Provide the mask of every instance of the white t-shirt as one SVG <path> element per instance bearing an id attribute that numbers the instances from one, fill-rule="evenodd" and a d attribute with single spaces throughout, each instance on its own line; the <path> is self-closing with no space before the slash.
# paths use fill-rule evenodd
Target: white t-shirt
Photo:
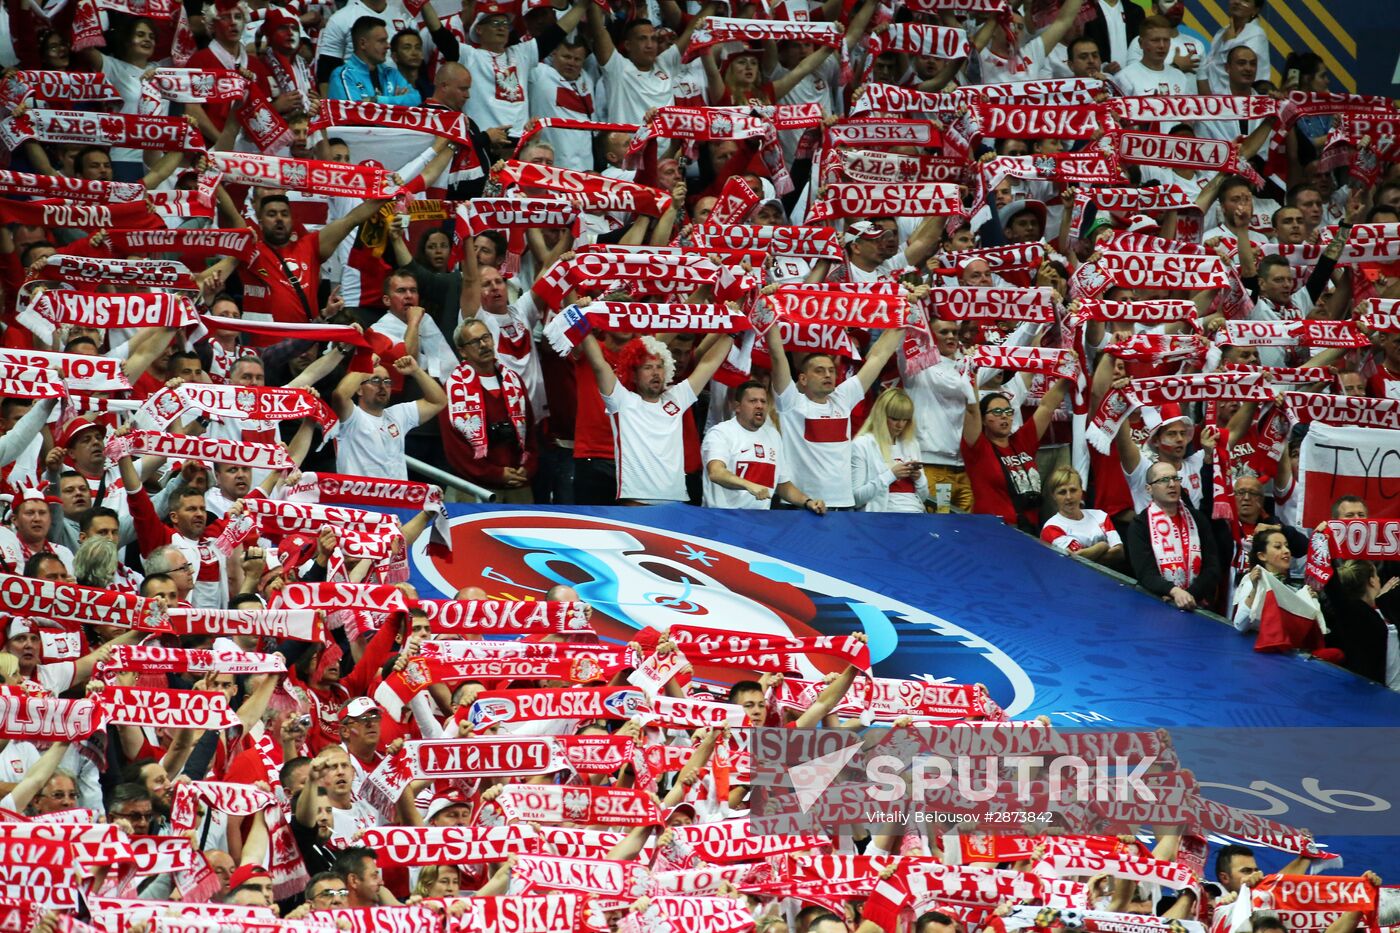
<path id="1" fill-rule="evenodd" d="M 342 422 L 337 443 L 337 473 L 402 480 L 407 480 L 407 469 L 404 454 L 405 437 L 408 431 L 418 426 L 420 421 L 416 402 L 405 402 L 388 407 L 381 416 L 372 415 L 357 404 Z"/>
<path id="2" fill-rule="evenodd" d="M 1112 4 L 1097 0 L 1099 18 L 1104 22 L 1109 48 L 1101 50 L 1103 62 L 1116 62 L 1123 65 L 1127 55 L 1129 43 L 1123 5 L 1132 0 L 1118 0 Z"/>
<path id="3" fill-rule="evenodd" d="M 1154 96 L 1195 94 L 1196 82 L 1192 77 L 1168 64 L 1157 70 L 1150 69 L 1143 62 L 1139 61 L 1122 68 L 1112 79 L 1124 96 Z M 1171 127 L 1164 126 L 1163 131 Z M 1176 121 L 1169 121 L 1173 126 Z"/>
<path id="4" fill-rule="evenodd" d="M 1194 37 L 1180 32 L 1172 38 L 1171 45 L 1165 62 L 1170 65 L 1180 56 L 1197 58 L 1199 68 L 1206 50 L 1202 42 Z M 1125 62 L 1119 63 L 1125 65 L 1140 61 L 1143 58 L 1139 38 L 1133 38 L 1129 45 Z"/>
<path id="5" fill-rule="evenodd" d="M 963 421 L 967 405 L 977 402 L 977 397 L 969 379 L 959 371 L 954 361 L 946 358 L 914 375 L 904 375 L 903 383 L 915 406 L 915 419 L 921 461 L 926 464 L 962 467 L 960 447 Z"/>
<path id="6" fill-rule="evenodd" d="M 703 503 L 705 507 L 733 509 L 769 509 L 773 498 L 759 500 L 747 491 L 729 489 L 713 483 L 708 477 L 708 463 L 717 460 L 722 461 L 726 468 L 741 478 L 768 488 L 771 492 L 780 484 L 789 480 L 781 453 L 782 437 L 768 420 L 756 430 L 751 431 L 732 418 L 712 427 L 706 434 L 702 445 Z"/>
<path id="7" fill-rule="evenodd" d="M 852 445 L 853 496 L 863 512 L 895 512 L 919 514 L 925 511 L 923 503 L 929 498 L 927 482 L 922 470 L 917 471 L 911 479 L 898 480 L 883 457 L 873 435 L 865 434 L 856 438 Z M 917 462 L 919 458 L 916 444 L 897 441 L 891 447 L 891 458 L 896 461 Z"/>
<path id="8" fill-rule="evenodd" d="M 0 527 L 0 558 L 10 565 L 16 574 L 22 573 L 28 559 L 18 535 L 9 527 Z M 63 545 L 46 540 L 44 549 L 50 551 L 61 560 L 70 574 L 74 572 L 72 551 Z"/>
<path id="9" fill-rule="evenodd" d="M 1010 58 L 1004 58 L 994 53 L 989 45 L 979 53 L 983 84 L 1018 83 L 1052 78 L 1052 72 L 1042 38 L 1027 38 L 1020 46 L 1021 57 L 1015 66 Z"/>
<path id="10" fill-rule="evenodd" d="M 1289 309 L 1281 309 L 1267 298 L 1261 296 L 1255 300 L 1253 307 L 1248 316 L 1250 320 L 1269 322 L 1299 320 L 1306 318 L 1313 308 L 1314 303 L 1305 288 L 1300 288 L 1291 297 L 1293 307 Z M 1289 366 L 1289 348 L 1261 346 L 1257 349 L 1261 366 Z"/>
<path id="11" fill-rule="evenodd" d="M 520 136 L 530 115 L 528 84 L 532 73 L 539 65 L 537 39 L 507 47 L 502 53 L 495 53 L 467 44 L 460 45 L 461 64 L 468 68 L 472 75 L 472 92 L 466 104 L 467 115 L 484 131 L 497 126 L 509 125 L 512 138 Z"/>
<path id="12" fill-rule="evenodd" d="M 674 46 L 659 55 L 650 71 L 641 71 L 620 52 L 615 52 L 602 69 L 607 82 L 608 109 L 607 122 L 643 123 L 646 112 L 651 109 L 671 105 L 674 100 L 674 75 L 681 69 L 680 52 Z"/>
<path id="13" fill-rule="evenodd" d="M 60 762 L 60 768 L 75 776 L 78 795 L 77 807 L 103 810 L 103 798 L 97 766 L 74 745 L 68 748 Z M 33 743 L 24 741 L 12 741 L 0 753 L 0 781 L 18 783 L 40 759 L 42 754 Z"/>
<path id="14" fill-rule="evenodd" d="M 648 402 L 618 382 L 611 394 L 603 397 L 604 406 L 613 426 L 615 459 L 619 481 L 619 498 L 646 502 L 687 501 L 684 466 L 683 417 L 697 399 L 687 380 L 682 380 L 665 391 L 656 402 Z"/>
<path id="15" fill-rule="evenodd" d="M 1060 515 L 1053 516 L 1043 525 L 1042 540 L 1046 540 L 1058 550 L 1071 553 L 1105 541 L 1112 547 L 1121 546 L 1121 537 L 1104 511 L 1085 508 L 1081 518 L 1076 520 Z"/>
<path id="16" fill-rule="evenodd" d="M 551 64 L 536 69 L 529 79 L 530 115 L 542 118 L 565 118 L 587 120 L 593 119 L 596 106 L 593 82 L 585 70 L 576 80 L 570 81 L 562 77 Z M 539 138 L 553 146 L 555 151 L 555 163 L 557 167 L 580 171 L 593 171 L 594 163 L 591 133 L 577 130 L 544 129 Z"/>
<path id="17" fill-rule="evenodd" d="M 348 809 L 332 808 L 333 816 L 333 836 L 337 838 L 353 839 L 362 830 L 375 827 L 379 824 L 379 815 L 371 805 L 362 800 L 354 799 Z"/>
<path id="18" fill-rule="evenodd" d="M 856 375 L 839 384 L 824 405 L 815 403 L 799 392 L 794 381 L 776 399 L 784 430 L 784 454 L 788 461 L 793 482 L 808 495 L 821 500 L 829 507 L 850 507 L 854 505 L 850 447 L 851 437 L 850 412 L 863 399 L 865 391 Z"/>
<path id="19" fill-rule="evenodd" d="M 118 91 L 123 101 L 119 112 L 125 114 L 141 114 L 142 90 L 142 77 L 147 68 L 130 64 L 105 53 L 102 57 L 102 72 Z M 110 158 L 113 163 L 124 162 L 142 162 L 145 150 L 130 148 L 114 147 L 110 151 Z M 156 105 L 154 110 L 145 115 L 169 116 L 170 102 L 162 99 Z"/>

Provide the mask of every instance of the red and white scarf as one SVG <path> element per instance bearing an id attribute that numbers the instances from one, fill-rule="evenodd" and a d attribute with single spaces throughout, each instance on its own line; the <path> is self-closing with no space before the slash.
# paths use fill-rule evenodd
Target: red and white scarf
<path id="1" fill-rule="evenodd" d="M 538 189 L 558 193 L 587 212 L 618 211 L 660 217 L 672 208 L 671 196 L 655 188 L 594 173 L 512 161 L 505 161 L 497 171 L 504 188 L 519 187 L 530 191 Z"/>
<path id="2" fill-rule="evenodd" d="M 1370 346 L 1370 340 L 1349 320 L 1337 321 L 1306 319 L 1291 321 L 1255 321 L 1251 320 L 1229 321 L 1215 334 L 1214 341 L 1218 344 L 1233 346 L 1296 346 L 1300 344 L 1316 347 L 1356 349 Z"/>
<path id="3" fill-rule="evenodd" d="M 510 890 L 513 894 L 537 893 L 546 890 L 581 891 L 588 894 L 620 898 L 636 898 L 648 890 L 650 870 L 639 862 L 626 862 L 609 859 L 571 859 L 554 856 L 522 855 L 517 858 L 511 871 Z"/>
<path id="4" fill-rule="evenodd" d="M 104 229 L 144 225 L 159 225 L 159 221 L 146 202 L 92 203 L 62 199 L 48 199 L 37 201 L 23 201 L 5 200 L 0 203 L 0 222 L 25 224 L 30 226 L 69 227 L 84 229 Z"/>
<path id="5" fill-rule="evenodd" d="M 235 636 L 248 635 L 277 640 L 321 641 L 323 637 L 319 611 L 310 610 L 225 610 L 173 608 L 169 610 L 170 627 L 173 633 L 180 636 L 191 635 Z"/>
<path id="6" fill-rule="evenodd" d="M 800 226 L 756 226 L 745 224 L 723 224 L 715 220 L 712 212 L 710 221 L 695 227 L 692 232 L 694 244 L 701 252 L 762 250 L 774 256 L 791 256 L 808 259 L 845 260 L 839 233 L 832 228 Z"/>
<path id="7" fill-rule="evenodd" d="M 425 133 L 450 140 L 462 146 L 472 146 L 473 142 L 466 113 L 435 108 L 337 100 L 323 100 L 308 127 L 312 132 L 338 126 L 353 126 L 386 127 Z"/>
<path id="8" fill-rule="evenodd" d="M 302 473 L 297 483 L 286 488 L 287 501 L 420 510 L 435 515 L 434 536 L 444 545 L 451 546 L 443 503 L 442 489 L 435 485 L 412 481 L 315 472 Z"/>
<path id="9" fill-rule="evenodd" d="M 175 253 L 202 259 L 236 256 L 244 263 L 252 262 L 258 251 L 258 239 L 252 231 L 247 229 L 170 229 L 166 230 L 108 230 L 107 235 L 108 248 L 117 256 Z"/>
<path id="10" fill-rule="evenodd" d="M 957 185 L 932 183 L 896 184 L 869 184 L 854 182 L 844 182 L 828 185 L 820 198 L 813 203 L 808 213 L 808 222 L 836 218 L 858 218 L 876 216 L 960 216 L 963 212 Z"/>
<path id="11" fill-rule="evenodd" d="M 289 189 L 310 194 L 367 199 L 392 197 L 398 189 L 390 171 L 380 167 L 313 160 L 294 159 L 256 153 L 211 152 L 209 156 L 211 167 L 224 175 L 224 183 Z"/>
<path id="12" fill-rule="evenodd" d="M 484 458 L 488 451 L 485 396 L 487 390 L 482 383 L 482 378 L 469 363 L 463 363 L 449 376 L 446 385 L 451 425 L 470 443 L 474 459 Z M 529 429 L 526 407 L 527 392 L 519 375 L 507 367 L 498 366 L 495 377 L 515 430 L 521 450 L 525 450 L 527 433 Z"/>
<path id="13" fill-rule="evenodd" d="M 205 150 L 202 137 L 186 119 L 178 118 L 116 113 L 100 113 L 35 109 L 0 121 L 0 141 L 11 150 L 18 149 L 21 143 L 30 139 L 47 144 L 77 144 L 135 148 L 160 152 L 182 151 L 202 154 Z"/>
<path id="14" fill-rule="evenodd" d="M 1241 156 L 1238 142 L 1175 136 L 1171 134 L 1119 131 L 1114 134 L 1119 158 L 1128 163 L 1156 165 L 1182 169 L 1189 168 L 1239 174 L 1250 180 L 1257 187 L 1262 185 L 1262 180 L 1251 166 Z"/>
<path id="15" fill-rule="evenodd" d="M 161 388 L 143 404 L 138 421 L 162 429 L 191 411 L 211 418 L 266 423 L 312 418 L 329 437 L 338 423 L 334 414 L 318 396 L 306 389 L 265 386 L 236 386 L 186 382 L 174 388 Z"/>
<path id="16" fill-rule="evenodd" d="M 744 636 L 720 632 L 715 630 L 677 624 L 669 627 L 668 634 L 692 661 L 706 661 L 744 655 L 768 654 L 783 655 L 815 655 L 839 658 L 868 673 L 870 667 L 869 647 L 863 642 L 850 636 L 835 637 L 825 636 L 806 638 L 765 635 Z M 644 630 L 638 634 L 638 640 L 646 647 L 659 636 L 654 630 Z"/>
<path id="17" fill-rule="evenodd" d="M 299 610 L 373 610 L 408 614 L 409 609 L 402 592 L 396 586 L 334 582 L 291 583 L 281 588 L 273 599 L 271 608 Z"/>
<path id="18" fill-rule="evenodd" d="M 714 822 L 677 826 L 672 829 L 677 844 L 704 862 L 721 865 L 757 861 L 773 856 L 827 847 L 831 842 L 826 836 L 818 834 L 800 834 L 760 833 L 746 816 Z"/>
<path id="19" fill-rule="evenodd" d="M 119 628 L 158 632 L 169 632 L 165 610 L 155 599 L 120 593 L 98 588 L 0 573 L 0 585 L 6 594 L 5 610 L 17 615 L 30 615 L 68 622 L 105 625 Z"/>
<path id="20" fill-rule="evenodd" d="M 1159 573 L 1166 580 L 1176 586 L 1188 588 L 1200 572 L 1202 559 L 1200 534 L 1189 508 L 1179 504 L 1177 518 L 1168 515 L 1154 501 L 1147 509 L 1146 518 L 1149 538 Z"/>
<path id="21" fill-rule="evenodd" d="M 89 103 L 121 103 L 121 92 L 101 72 L 82 72 L 51 70 L 22 70 L 14 73 L 0 88 L 0 109 L 10 111 L 30 99 L 46 103 L 78 104 Z"/>
<path id="22" fill-rule="evenodd" d="M 1325 530 L 1314 531 L 1310 539 L 1306 568 L 1307 583 L 1320 593 L 1333 576 L 1333 560 L 1361 559 L 1373 561 L 1400 560 L 1400 521 L 1392 519 L 1335 520 L 1327 521 Z"/>
<path id="23" fill-rule="evenodd" d="M 542 719 L 606 719 L 627 720 L 647 707 L 642 692 L 629 686 L 549 688 L 483 691 L 478 694 L 467 713 L 467 719 L 475 730 L 480 731 L 497 724 Z"/>
<path id="24" fill-rule="evenodd" d="M 530 826 L 392 826 L 368 828 L 361 835 L 359 843 L 374 848 L 379 864 L 411 866 L 440 865 L 480 865 L 504 861 L 512 855 L 522 855 L 531 851 L 537 834 Z"/>
<path id="25" fill-rule="evenodd" d="M 1190 95 L 1141 96 L 1114 98 L 1107 101 L 1108 107 L 1121 119 L 1142 123 L 1228 121 L 1257 120 L 1272 116 L 1279 111 L 1279 102 L 1268 96 Z"/>
<path id="26" fill-rule="evenodd" d="M 712 208 L 707 223 L 714 224 L 741 224 L 761 199 L 757 191 L 741 176 L 734 175 L 726 179 L 715 204 Z"/>
<path id="27" fill-rule="evenodd" d="M 861 118 L 839 122 L 827 128 L 825 138 L 827 151 L 840 147 L 854 148 L 916 146 L 938 146 L 943 138 L 936 124 L 927 120 L 911 120 L 891 118 Z"/>
<path id="28" fill-rule="evenodd" d="M 1365 309 L 1358 322 L 1370 330 L 1391 333 L 1400 333 L 1400 299 L 1369 298 L 1362 302 Z"/>
<path id="29" fill-rule="evenodd" d="M 1124 361 L 1147 361 L 1157 364 L 1190 360 L 1198 362 L 1204 361 L 1208 351 L 1204 339 L 1196 334 L 1162 334 L 1141 333 L 1133 335 L 1126 340 L 1108 344 L 1103 351 Z"/>
<path id="30" fill-rule="evenodd" d="M 1049 379 L 1067 379 L 1074 383 L 1074 406 L 1076 413 L 1082 414 L 1087 411 L 1087 402 L 1084 397 L 1086 382 L 1084 373 L 1074 350 L 1039 347 L 1000 347 L 980 344 L 960 361 L 961 370 L 975 380 L 977 370 L 981 367 L 1012 370 L 1043 376 Z"/>
<path id="31" fill-rule="evenodd" d="M 246 137 L 263 153 L 277 152 L 289 146 L 292 140 L 292 133 L 284 118 L 277 112 L 268 96 L 261 86 L 250 87 L 243 107 L 236 112 L 235 116 Z"/>
<path id="32" fill-rule="evenodd" d="M 237 319 L 205 314 L 200 317 L 208 331 L 229 331 L 270 338 L 275 342 L 285 340 L 306 340 L 344 343 L 368 349 L 370 345 L 363 332 L 351 326 L 323 323 L 294 323 Z"/>
<path id="33" fill-rule="evenodd" d="M 541 895 L 516 895 L 482 896 L 461 899 L 466 911 L 457 920 L 461 930 L 470 930 L 476 933 L 525 933 L 548 930 L 552 933 L 592 933 L 595 929 L 591 918 L 595 907 L 592 899 L 576 893 L 555 892 Z"/>
<path id="34" fill-rule="evenodd" d="M 971 54 L 971 45 L 964 30 L 955 28 L 913 23 L 896 23 L 874 33 L 869 44 L 866 77 L 867 81 L 877 57 L 887 51 L 908 53 L 921 57 L 932 57 L 943 60 L 956 60 L 966 58 Z"/>
<path id="35" fill-rule="evenodd" d="M 130 386 L 122 369 L 122 360 L 83 354 L 0 348 L 0 365 L 27 367 L 42 371 L 56 370 L 67 389 L 84 392 L 120 392 L 128 390 Z M 52 372 L 46 372 L 39 379 L 49 382 Z"/>
<path id="36" fill-rule="evenodd" d="M 1047 287 L 1013 288 L 968 286 L 933 287 L 925 300 L 932 311 L 932 317 L 944 320 L 1028 321 L 1038 323 L 1052 323 L 1055 319 L 1058 299 L 1054 290 Z"/>
<path id="37" fill-rule="evenodd" d="M 962 160 L 934 155 L 913 155 L 872 150 L 836 149 L 834 153 L 836 159 L 828 159 L 823 167 L 833 175 L 855 182 L 874 183 L 959 183 L 967 167 Z"/>
<path id="38" fill-rule="evenodd" d="M 39 742 L 84 740 L 105 726 L 104 712 L 99 702 L 88 698 L 73 700 L 31 695 L 19 689 L 8 687 L 0 691 L 0 739 Z"/>
<path id="39" fill-rule="evenodd" d="M 702 256 L 659 248 L 636 250 L 605 248 L 594 251 L 576 250 L 573 257 L 558 260 L 541 274 L 532 287 L 533 294 L 549 308 L 559 308 L 566 293 L 582 288 L 590 293 L 601 293 L 625 284 L 635 284 L 638 290 L 647 293 L 676 290 L 691 291 L 716 282 L 722 269 Z"/>
<path id="40" fill-rule="evenodd" d="M 1138 407 L 1197 401 L 1267 401 L 1271 396 L 1263 381 L 1263 374 L 1256 372 L 1229 372 L 1134 379 L 1130 385 L 1112 390 L 1105 396 L 1086 431 L 1086 440 L 1101 453 L 1107 452 L 1123 421 Z"/>
<path id="41" fill-rule="evenodd" d="M 245 442 L 195 436 L 169 434 L 156 431 L 142 430 L 123 435 L 111 435 L 107 440 L 105 450 L 108 459 L 117 459 L 130 454 L 151 455 L 182 460 L 199 460 L 217 463 L 245 465 L 257 469 L 280 471 L 294 469 L 295 465 L 283 446 L 276 444 Z"/>
<path id="42" fill-rule="evenodd" d="M 837 23 L 805 21 L 747 19 L 711 16 L 705 19 L 695 31 L 682 57 L 683 62 L 691 62 L 711 46 L 734 42 L 750 46 L 758 42 L 788 40 L 811 43 L 838 50 L 844 43 L 844 34 Z"/>
<path id="43" fill-rule="evenodd" d="M 191 291 L 199 291 L 199 285 L 188 268 L 179 262 L 166 260 L 129 260 L 79 256 L 62 253 L 56 253 L 50 256 L 31 280 L 51 280 L 77 285 L 113 285 L 135 288 L 152 288 Z"/>
<path id="44" fill-rule="evenodd" d="M 1161 324 L 1196 320 L 1197 308 L 1193 301 L 1182 299 L 1161 299 L 1149 301 L 1124 302 L 1093 298 L 1086 298 L 1079 301 L 1075 317 L 1079 323 L 1090 321 L 1127 321 L 1152 324 Z"/>
<path id="45" fill-rule="evenodd" d="M 662 821 L 660 811 L 653 796 L 643 791 L 619 788 L 577 785 L 543 785 L 507 784 L 493 801 L 482 803 L 478 810 L 477 821 L 480 825 L 495 826 L 511 822 L 569 823 L 627 826 L 659 825 Z"/>
<path id="46" fill-rule="evenodd" d="M 1283 393 L 1283 401 L 1295 423 L 1323 422 L 1332 425 L 1347 425 L 1393 429 L 1400 429 L 1400 400 L 1288 391 Z"/>
<path id="47" fill-rule="evenodd" d="M 162 102 L 188 103 L 224 103 L 244 98 L 250 85 L 244 76 L 233 70 L 218 69 L 157 68 L 151 76 L 142 79 L 140 113 L 153 116 L 160 110 Z"/>
<path id="48" fill-rule="evenodd" d="M 224 730 L 241 724 L 222 692 L 121 686 L 106 686 L 102 693 L 102 701 L 109 725 L 123 725 L 161 729 L 183 729 Z"/>
<path id="49" fill-rule="evenodd" d="M 1100 210 L 1116 212 L 1149 214 L 1196 209 L 1196 200 L 1176 184 L 1150 188 L 1116 187 L 1102 187 L 1076 193 L 1072 222 L 1077 230 L 1079 225 L 1076 221 L 1088 204 L 1095 204 Z"/>
<path id="50" fill-rule="evenodd" d="M 447 600 L 422 598 L 418 602 L 419 607 L 426 611 L 432 630 L 440 634 L 477 635 L 577 634 L 592 631 L 589 623 L 590 609 L 585 603 L 573 601 Z"/>
<path id="51" fill-rule="evenodd" d="M 0 194 L 46 198 L 58 198 L 76 201 L 107 204 L 140 202 L 145 200 L 147 193 L 145 186 L 139 183 L 100 181 L 60 176 L 25 173 L 5 170 L 0 172 Z"/>
<path id="52" fill-rule="evenodd" d="M 1104 251 L 1097 262 L 1079 267 L 1080 279 L 1095 296 L 1110 286 L 1136 288 L 1195 291 L 1228 288 L 1232 279 L 1219 256 L 1208 256 Z"/>
<path id="53" fill-rule="evenodd" d="M 276 797 L 272 794 L 256 788 L 234 783 L 210 781 L 177 783 L 171 805 L 171 824 L 173 829 L 179 832 L 186 832 L 195 827 L 199 816 L 199 804 L 231 816 L 244 817 L 259 813 L 271 815 L 274 810 L 280 815 L 281 809 Z"/>
<path id="54" fill-rule="evenodd" d="M 518 269 L 518 257 L 526 252 L 526 228 L 567 228 L 576 239 L 581 234 L 583 219 L 579 206 L 563 199 L 525 198 L 502 198 L 496 199 L 478 198 L 457 206 L 456 239 L 459 244 L 469 243 L 473 237 L 490 230 L 505 231 L 508 243 L 508 262 L 515 262 Z"/>
<path id="55" fill-rule="evenodd" d="M 776 291 L 763 296 L 762 301 L 778 318 L 798 324 L 821 324 L 842 327 L 859 327 L 886 329 L 905 326 L 908 310 L 908 298 L 898 286 L 877 289 L 870 284 L 850 285 L 836 283 L 828 285 L 780 285 Z"/>
<path id="56" fill-rule="evenodd" d="M 328 525 L 341 530 L 381 535 L 398 527 L 398 517 L 391 514 L 341 506 L 325 505 L 314 502 L 295 502 L 250 496 L 244 499 L 244 514 L 251 516 L 258 524 L 262 533 L 270 537 L 279 537 L 291 534 L 315 534 Z"/>
<path id="57" fill-rule="evenodd" d="M 129 671 L 144 672 L 217 672 L 237 675 L 286 671 L 285 659 L 279 654 L 264 654 L 234 650 L 222 650 L 170 648 L 155 644 L 114 646 L 108 658 L 99 665 L 99 670 L 115 672 Z"/>
<path id="58" fill-rule="evenodd" d="M 1087 140 L 1112 127 L 1111 116 L 1103 104 L 1047 105 L 1032 103 L 1003 103 L 979 101 L 970 104 L 970 111 L 975 117 L 975 131 L 979 137 L 992 139 L 1011 138 L 1021 139 L 1047 137 L 1065 140 Z"/>

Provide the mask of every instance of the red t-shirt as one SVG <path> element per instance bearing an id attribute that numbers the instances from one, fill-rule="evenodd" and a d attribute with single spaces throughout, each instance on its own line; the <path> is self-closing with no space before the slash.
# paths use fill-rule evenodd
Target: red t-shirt
<path id="1" fill-rule="evenodd" d="M 1019 516 L 1038 527 L 1038 506 L 1041 488 L 1035 458 L 1040 442 L 1035 422 L 1028 419 L 1009 439 L 1008 447 L 999 447 L 993 444 L 984 432 L 974 444 L 960 443 L 966 471 L 973 491 L 974 513 L 1000 515 L 1008 525 L 1017 526 Z M 1037 505 L 1018 515 L 1013 503 L 1007 481 L 1008 476 L 1019 492 L 1034 494 Z"/>
<path id="2" fill-rule="evenodd" d="M 1367 395 L 1374 398 L 1400 399 L 1400 375 L 1392 375 L 1383 364 L 1367 381 Z"/>
<path id="3" fill-rule="evenodd" d="M 276 322 L 305 323 L 316 314 L 321 264 L 319 240 L 319 232 L 302 232 L 293 234 L 289 242 L 278 248 L 271 247 L 259 236 L 259 248 L 253 261 L 245 264 L 240 274 L 243 284 L 244 314 L 270 314 Z M 300 289 L 288 279 L 289 272 L 297 278 Z"/>
<path id="4" fill-rule="evenodd" d="M 212 50 L 206 47 L 191 55 L 185 67 L 193 69 L 214 70 L 221 70 L 227 67 L 224 63 L 220 61 Z M 222 130 L 228 120 L 231 108 L 231 102 L 208 102 L 201 105 L 213 125 Z"/>
<path id="5" fill-rule="evenodd" d="M 574 436 L 575 442 L 574 455 L 576 459 L 599 458 L 610 460 L 614 458 L 614 443 L 611 423 L 605 412 L 602 399 L 593 371 L 585 358 L 581 354 L 575 361 L 575 386 L 577 401 Z M 609 365 L 616 362 L 616 354 L 612 352 L 600 341 L 600 347 Z"/>

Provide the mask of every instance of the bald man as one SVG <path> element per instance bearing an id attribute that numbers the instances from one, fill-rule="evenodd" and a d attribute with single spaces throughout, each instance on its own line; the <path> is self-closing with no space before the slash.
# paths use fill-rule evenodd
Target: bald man
<path id="1" fill-rule="evenodd" d="M 446 189 L 446 197 L 453 200 L 469 199 L 481 196 L 485 186 L 487 171 L 491 163 L 491 145 L 505 143 L 507 135 L 503 128 L 494 128 L 485 133 L 468 117 L 472 143 L 471 147 L 460 147 L 441 183 Z M 440 64 L 435 72 L 433 94 L 424 102 L 423 107 L 465 113 L 472 86 L 471 72 L 458 62 L 445 62 Z"/>

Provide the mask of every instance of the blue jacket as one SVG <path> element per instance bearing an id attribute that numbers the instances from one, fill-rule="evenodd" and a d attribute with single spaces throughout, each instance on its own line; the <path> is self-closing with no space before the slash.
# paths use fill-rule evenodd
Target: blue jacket
<path id="1" fill-rule="evenodd" d="M 386 62 L 377 66 L 376 71 L 381 92 L 376 93 L 369 65 L 353 54 L 344 64 L 335 69 L 328 82 L 328 99 L 362 102 L 369 101 L 385 104 L 413 106 L 421 105 L 422 100 L 419 92 L 411 87 L 396 68 Z"/>

